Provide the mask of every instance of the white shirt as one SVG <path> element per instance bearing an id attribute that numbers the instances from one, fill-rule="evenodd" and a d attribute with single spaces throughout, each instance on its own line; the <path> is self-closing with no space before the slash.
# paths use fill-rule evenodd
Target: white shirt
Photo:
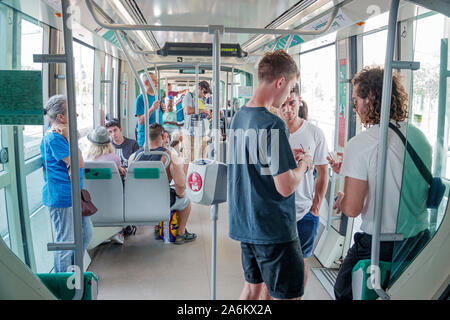
<path id="1" fill-rule="evenodd" d="M 321 129 L 304 119 L 303 123 L 299 129 L 290 135 L 289 140 L 290 144 L 293 149 L 304 149 L 313 159 L 313 165 L 321 165 L 328 164 L 327 156 L 328 154 L 328 149 L 325 137 Z M 298 221 L 304 217 L 309 211 L 313 202 L 315 187 L 313 170 L 309 170 L 302 179 L 295 192 L 296 216 L 296 220 Z"/>
<path id="2" fill-rule="evenodd" d="M 340 175 L 366 181 L 368 182 L 368 194 L 364 201 L 363 209 L 361 211 L 362 224 L 360 229 L 366 233 L 373 234 L 374 226 L 373 221 L 375 210 L 375 196 L 376 188 L 378 152 L 378 145 L 380 125 L 375 125 L 349 140 L 345 149 Z M 386 163 L 386 173 L 383 191 L 382 216 L 381 233 L 395 233 L 397 224 L 398 210 L 403 172 L 403 164 L 405 151 L 405 147 L 396 133 L 392 130 L 388 130 L 388 145 Z M 400 130 L 406 137 L 406 123 L 399 123 L 401 126 Z"/>

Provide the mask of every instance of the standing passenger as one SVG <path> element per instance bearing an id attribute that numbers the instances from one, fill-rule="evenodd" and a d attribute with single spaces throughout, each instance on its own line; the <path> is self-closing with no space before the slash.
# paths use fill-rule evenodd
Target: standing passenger
<path id="1" fill-rule="evenodd" d="M 70 164 L 69 134 L 67 101 L 65 96 L 59 95 L 55 95 L 50 98 L 44 109 L 44 113 L 48 118 L 51 127 L 44 137 L 40 146 L 40 150 L 43 161 L 43 173 L 45 182 L 43 188 L 42 199 L 43 203 L 49 210 L 56 234 L 56 242 L 74 242 L 72 198 L 70 175 L 71 171 Z M 68 272 L 68 268 L 74 265 L 74 251 L 55 251 L 54 256 L 54 271 L 58 273 L 61 272 Z M 82 246 L 84 252 L 92 239 L 93 229 L 92 223 L 89 216 L 82 216 L 82 227 L 83 241 Z M 82 155 L 80 150 L 78 150 L 80 177 L 80 188 L 82 188 L 82 170 L 84 163 Z"/>
<path id="2" fill-rule="evenodd" d="M 205 136 L 206 132 L 196 132 L 193 126 L 195 112 L 194 97 L 192 93 L 188 92 L 184 97 L 182 101 L 182 106 L 185 114 L 183 138 L 183 148 L 184 168 L 186 173 L 190 162 L 196 160 L 195 147 L 195 140 L 198 139 L 200 158 L 207 158 L 207 144 L 209 137 Z M 197 123 L 202 123 L 202 119 L 209 119 L 210 116 L 205 106 L 204 99 L 207 94 L 211 93 L 210 87 L 207 81 L 201 81 L 198 85 L 198 110 L 199 114 L 197 119 Z"/>
<path id="3" fill-rule="evenodd" d="M 329 179 L 328 172 L 328 163 L 327 159 L 328 151 L 326 140 L 322 130 L 308 121 L 302 119 L 298 116 L 300 107 L 301 99 L 299 95 L 299 86 L 297 83 L 293 89 L 289 98 L 281 107 L 279 111 L 280 116 L 286 123 L 290 133 L 289 141 L 294 153 L 306 153 L 312 156 L 317 174 L 317 180 L 314 179 L 314 175 L 312 170 L 306 173 L 304 178 L 296 189 L 295 196 L 297 226 L 303 257 L 308 259 L 312 254 L 314 242 L 318 232 L 319 224 L 319 210 L 327 189 Z M 305 262 L 305 286 L 307 279 L 307 266 Z"/>
<path id="4" fill-rule="evenodd" d="M 149 108 L 149 121 L 148 125 L 156 122 L 156 112 L 160 113 L 159 114 L 159 123 L 162 124 L 163 122 L 163 112 L 160 106 L 160 101 L 155 101 L 155 94 L 151 85 L 145 74 L 141 74 L 141 79 L 145 85 Z M 145 129 L 144 125 L 145 119 L 145 114 L 144 116 L 145 109 L 144 98 L 141 93 L 136 100 L 135 109 L 135 116 L 138 117 L 137 130 L 137 141 L 140 147 L 144 146 L 145 138 Z M 156 90 L 158 90 L 158 82 L 155 75 L 153 73 L 149 73 Z"/>
<path id="5" fill-rule="evenodd" d="M 377 172 L 377 164 L 383 80 L 383 68 L 364 68 L 352 79 L 354 108 L 364 126 L 369 128 L 348 141 L 345 151 L 342 166 L 329 158 L 331 166 L 335 172 L 345 177 L 344 192 L 338 192 L 338 198 L 333 208 L 349 217 L 355 218 L 361 214 L 362 223 L 360 228 L 363 232 L 354 234 L 354 244 L 349 250 L 340 268 L 334 288 L 336 300 L 352 299 L 352 270 L 358 261 L 371 258 L 372 235 L 374 231 L 375 195 Z M 405 201 L 410 219 L 401 232 L 409 243 L 416 243 L 420 245 L 428 237 L 426 200 L 428 195 L 428 185 L 415 167 L 403 166 L 405 154 L 405 147 L 400 138 L 393 130 L 389 130 L 387 140 L 386 173 L 383 190 L 381 234 L 398 234 L 397 227 L 399 220 L 399 206 L 400 200 Z M 424 135 L 415 127 L 404 122 L 408 119 L 408 96 L 398 75 L 393 74 L 390 113 L 390 122 L 395 126 L 405 135 L 408 127 L 408 135 L 415 135 L 413 147 L 422 158 L 427 167 L 431 168 L 432 149 Z M 392 261 L 394 249 L 397 245 L 402 245 L 403 241 L 380 241 L 379 260 L 387 262 Z M 408 199 L 399 197 L 402 187 L 402 195 L 409 195 Z"/>
<path id="6" fill-rule="evenodd" d="M 250 101 L 239 110 L 232 119 L 229 135 L 228 166 L 229 212 L 229 236 L 233 239 L 241 242 L 242 258 L 245 281 L 240 299 L 259 299 L 265 284 L 271 297 L 279 299 L 295 299 L 302 297 L 304 289 L 303 260 L 296 226 L 295 199 L 294 192 L 306 172 L 313 167 L 311 156 L 303 154 L 298 156 L 298 163 L 294 157 L 288 138 L 289 134 L 285 123 L 278 117 L 267 111 L 270 106 L 280 107 L 286 100 L 299 75 L 299 71 L 295 62 L 285 51 L 279 50 L 273 53 L 266 53 L 258 64 L 258 87 Z"/>

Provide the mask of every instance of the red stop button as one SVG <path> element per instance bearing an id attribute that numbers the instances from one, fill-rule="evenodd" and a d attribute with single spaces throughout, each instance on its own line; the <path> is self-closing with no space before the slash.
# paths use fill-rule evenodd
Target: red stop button
<path id="1" fill-rule="evenodd" d="M 201 190 L 202 186 L 202 181 L 201 176 L 196 172 L 194 172 L 190 174 L 188 178 L 188 182 L 189 186 L 192 191 L 197 192 Z"/>

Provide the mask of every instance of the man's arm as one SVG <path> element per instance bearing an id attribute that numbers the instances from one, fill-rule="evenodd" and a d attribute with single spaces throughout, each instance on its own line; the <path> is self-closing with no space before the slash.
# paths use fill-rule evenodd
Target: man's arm
<path id="1" fill-rule="evenodd" d="M 185 196 L 186 182 L 186 176 L 184 171 L 184 167 L 182 159 L 169 150 L 166 151 L 170 154 L 171 161 L 169 167 L 170 173 L 175 183 L 175 190 L 178 197 L 182 198 Z"/>
<path id="2" fill-rule="evenodd" d="M 340 192 L 338 194 L 338 198 L 333 207 L 335 209 L 337 209 L 337 213 L 342 212 L 347 216 L 352 218 L 356 217 L 360 214 L 362 209 L 364 205 L 364 201 L 368 190 L 368 182 L 366 181 L 353 178 L 349 177 L 345 177 L 344 193 Z"/>
<path id="3" fill-rule="evenodd" d="M 148 117 L 150 118 L 154 111 L 160 107 L 160 103 L 159 101 L 155 101 L 149 109 Z M 138 121 L 140 125 L 143 125 L 145 121 L 145 114 L 141 114 L 143 115 L 138 115 Z"/>
<path id="4" fill-rule="evenodd" d="M 317 176 L 315 189 L 315 193 L 311 209 L 311 213 L 317 216 L 319 215 L 319 212 L 321 204 L 326 192 L 329 180 L 328 171 L 328 165 L 326 164 L 324 165 L 319 165 L 315 166 L 317 172 Z"/>
<path id="5" fill-rule="evenodd" d="M 276 176 L 274 176 L 274 180 L 275 186 L 277 190 L 283 197 L 287 197 L 293 193 L 302 179 L 307 170 L 312 167 L 312 158 L 308 155 L 304 155 L 302 160 L 297 168 L 289 170 Z"/>

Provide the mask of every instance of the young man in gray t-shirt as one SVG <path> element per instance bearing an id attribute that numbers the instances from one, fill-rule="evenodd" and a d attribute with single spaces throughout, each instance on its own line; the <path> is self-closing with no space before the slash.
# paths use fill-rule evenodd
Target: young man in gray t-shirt
<path id="1" fill-rule="evenodd" d="M 281 49 L 273 53 L 266 53 L 258 65 L 258 87 L 250 101 L 237 112 L 231 122 L 228 145 L 229 236 L 233 239 L 241 242 L 242 260 L 245 282 L 240 298 L 253 300 L 260 298 L 266 288 L 270 296 L 277 299 L 299 299 L 303 294 L 304 289 L 303 278 L 303 259 L 297 233 L 294 192 L 306 172 L 313 167 L 311 156 L 302 154 L 295 159 L 288 140 L 289 133 L 285 124 L 281 119 L 268 111 L 268 107 L 273 106 L 278 109 L 287 98 L 300 73 L 292 57 Z"/>

